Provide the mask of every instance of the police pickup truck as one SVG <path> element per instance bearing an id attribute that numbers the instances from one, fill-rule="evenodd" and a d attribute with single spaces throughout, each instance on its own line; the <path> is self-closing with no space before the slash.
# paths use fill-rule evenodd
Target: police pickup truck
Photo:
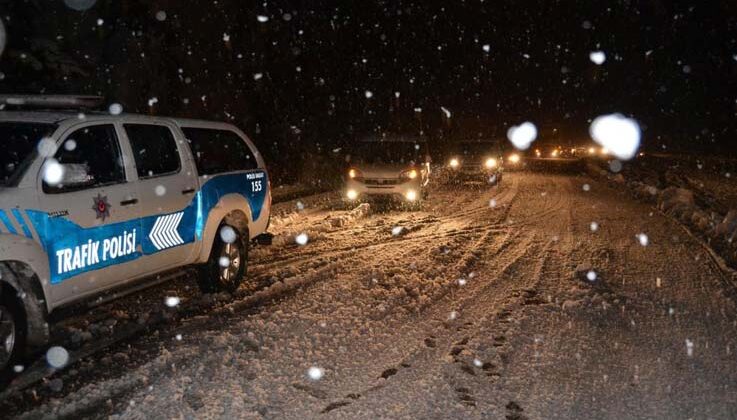
<path id="1" fill-rule="evenodd" d="M 250 241 L 265 235 L 269 223 L 271 203 L 270 183 L 263 159 L 250 139 L 233 125 L 217 122 L 123 114 L 55 110 L 0 111 L 0 365 L 4 375 L 26 354 L 45 345 L 49 335 L 46 317 L 60 307 L 122 288 L 140 287 L 155 275 L 184 266 L 196 266 L 202 291 L 236 290 L 245 274 Z M 91 98 L 30 97 L 0 97 L 0 103 L 56 107 L 83 103 Z"/>

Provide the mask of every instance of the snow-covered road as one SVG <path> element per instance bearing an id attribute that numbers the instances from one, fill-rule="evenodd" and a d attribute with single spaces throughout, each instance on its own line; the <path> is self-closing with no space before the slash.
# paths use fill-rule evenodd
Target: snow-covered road
<path id="1" fill-rule="evenodd" d="M 336 194 L 326 193 L 277 205 L 272 231 L 277 234 L 275 246 L 252 250 L 248 283 L 234 296 L 200 296 L 192 279 L 183 278 L 93 309 L 90 315 L 75 314 L 57 324 L 56 342 L 70 348 L 76 363 L 5 398 L 0 411 L 21 417 L 233 418 L 736 418 L 737 410 L 737 312 L 722 274 L 710 255 L 676 223 L 620 192 L 590 178 L 557 174 L 509 173 L 500 188 L 434 187 L 421 211 L 378 209 L 344 210 Z M 165 297 L 175 295 L 183 301 L 176 309 L 164 306 Z M 292 238 L 306 233 L 308 242 L 301 247 Z M 27 376 L 40 371 L 29 366 Z"/>

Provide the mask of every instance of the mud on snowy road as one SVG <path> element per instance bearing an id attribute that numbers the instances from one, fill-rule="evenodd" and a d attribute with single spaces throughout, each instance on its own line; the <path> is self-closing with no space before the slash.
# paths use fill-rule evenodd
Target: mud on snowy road
<path id="1" fill-rule="evenodd" d="M 140 293 L 94 307 L 89 314 L 73 313 L 54 324 L 54 343 L 69 349 L 73 360 L 65 369 L 51 374 L 42 361 L 28 367 L 1 403 L 2 413 L 23 418 L 63 417 L 308 418 L 732 418 L 737 417 L 737 312 L 722 273 L 706 251 L 674 222 L 647 205 L 632 201 L 625 193 L 581 175 L 509 173 L 500 187 L 434 187 L 420 211 L 362 207 L 344 210 L 336 193 L 326 193 L 278 205 L 274 217 L 275 246 L 252 249 L 248 281 L 235 295 L 200 295 L 193 280 L 185 275 Z M 164 305 L 168 295 L 181 299 L 175 308 Z M 295 244 L 295 235 L 306 234 L 307 245 Z M 638 239 L 647 234 L 647 246 Z"/>

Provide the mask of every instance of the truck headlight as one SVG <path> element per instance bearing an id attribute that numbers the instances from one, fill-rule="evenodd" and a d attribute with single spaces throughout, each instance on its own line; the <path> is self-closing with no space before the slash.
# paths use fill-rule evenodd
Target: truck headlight
<path id="1" fill-rule="evenodd" d="M 488 169 L 492 169 L 496 167 L 497 167 L 497 160 L 494 158 L 490 158 L 485 161 L 485 167 Z"/>

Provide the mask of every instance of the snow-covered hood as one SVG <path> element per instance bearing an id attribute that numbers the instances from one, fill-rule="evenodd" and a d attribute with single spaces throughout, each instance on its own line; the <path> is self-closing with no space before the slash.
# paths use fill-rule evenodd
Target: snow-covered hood
<path id="1" fill-rule="evenodd" d="M 360 171 L 364 178 L 398 178 L 402 172 L 412 169 L 414 166 L 408 163 L 382 163 L 380 164 L 360 164 L 354 165 L 354 168 Z"/>

